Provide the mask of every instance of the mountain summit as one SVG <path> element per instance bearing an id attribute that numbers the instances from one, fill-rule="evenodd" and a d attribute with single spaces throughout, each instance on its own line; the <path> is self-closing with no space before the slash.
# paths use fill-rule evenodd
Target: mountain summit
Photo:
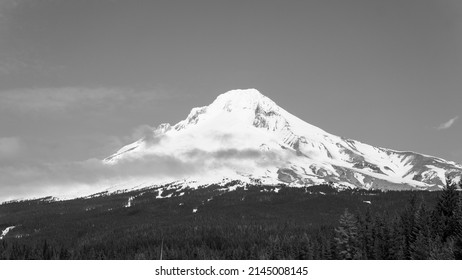
<path id="1" fill-rule="evenodd" d="M 193 108 L 187 118 L 172 126 L 168 124 L 161 124 L 149 135 L 123 148 L 103 161 L 109 165 L 116 165 L 122 162 L 141 161 L 147 158 L 166 159 L 177 163 L 178 173 L 173 170 L 168 177 L 153 179 L 145 184 L 152 185 L 170 181 L 189 187 L 194 187 L 215 184 L 225 184 L 232 181 L 257 184 L 283 184 L 291 186 L 306 186 L 327 183 L 340 188 L 387 189 L 436 189 L 444 187 L 447 177 L 459 181 L 462 170 L 461 165 L 438 158 L 411 152 L 405 152 L 376 147 L 353 140 L 333 135 L 294 116 L 255 89 L 233 90 L 220 95 L 208 106 Z M 156 170 L 152 169 L 155 178 Z"/>

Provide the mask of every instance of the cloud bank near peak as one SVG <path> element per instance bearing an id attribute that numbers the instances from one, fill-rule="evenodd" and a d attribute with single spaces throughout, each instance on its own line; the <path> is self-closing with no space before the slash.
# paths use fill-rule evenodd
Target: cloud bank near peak
<path id="1" fill-rule="evenodd" d="M 247 161 L 246 170 L 250 172 L 253 167 L 270 166 L 283 160 L 274 153 L 250 149 L 239 150 L 233 149 L 225 149 L 212 152 L 200 150 L 194 150 L 184 154 L 173 155 L 163 154 L 148 154 L 135 158 L 124 158 L 113 164 L 106 164 L 98 159 L 91 159 L 83 161 L 54 163 L 37 162 L 6 164 L 0 164 L 0 184 L 2 188 L 0 195 L 0 201 L 49 196 L 68 197 L 89 195 L 115 187 L 130 188 L 143 183 L 153 184 L 158 183 L 165 183 L 197 175 L 201 176 L 212 170 L 235 170 L 242 165 L 242 161 Z"/>

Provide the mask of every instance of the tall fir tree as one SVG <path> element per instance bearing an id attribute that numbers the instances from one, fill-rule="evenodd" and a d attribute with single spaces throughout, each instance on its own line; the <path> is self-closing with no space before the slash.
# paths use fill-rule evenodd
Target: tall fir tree
<path id="1" fill-rule="evenodd" d="M 335 235 L 334 239 L 336 244 L 337 251 L 341 259 L 361 259 L 361 252 L 359 247 L 358 230 L 357 220 L 354 215 L 347 211 L 349 210 L 345 208 L 345 212 L 341 216 L 339 220 L 340 226 L 335 229 Z"/>
<path id="2" fill-rule="evenodd" d="M 435 210 L 434 217 L 436 220 L 434 224 L 436 228 L 434 230 L 441 238 L 441 243 L 445 246 L 451 246 L 445 251 L 451 251 L 456 259 L 462 259 L 462 203 L 460 191 L 455 183 L 448 179 L 447 180 L 447 186 L 442 192 L 438 200 Z"/>

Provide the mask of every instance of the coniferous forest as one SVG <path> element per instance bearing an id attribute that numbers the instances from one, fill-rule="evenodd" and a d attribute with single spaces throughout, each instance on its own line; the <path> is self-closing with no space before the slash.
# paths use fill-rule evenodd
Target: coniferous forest
<path id="1" fill-rule="evenodd" d="M 155 188 L 112 194 L 103 193 L 90 197 L 64 201 L 58 201 L 51 198 L 3 203 L 0 207 L 0 230 L 14 226 L 0 241 L 0 259 L 271 259 L 396 259 L 401 260 L 424 259 L 462 259 L 462 197 L 459 186 L 449 184 L 445 190 L 433 192 L 421 191 L 411 191 L 345 190 L 339 191 L 326 185 L 303 188 L 292 188 L 280 186 L 245 186 L 228 193 L 220 185 L 180 192 L 172 188 L 162 192 Z"/>

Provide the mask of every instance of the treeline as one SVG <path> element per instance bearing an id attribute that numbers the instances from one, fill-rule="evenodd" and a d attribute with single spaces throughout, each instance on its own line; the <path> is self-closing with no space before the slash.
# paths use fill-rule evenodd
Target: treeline
<path id="1" fill-rule="evenodd" d="M 255 219 L 242 217 L 231 219 L 227 216 L 198 215 L 180 222 L 162 223 L 143 222 L 124 227 L 113 226 L 102 230 L 95 230 L 96 224 L 89 224 L 85 228 L 81 228 L 77 238 L 69 238 L 53 239 L 25 237 L 21 238 L 6 238 L 0 241 L 0 259 L 206 259 L 393 259 L 462 259 L 462 205 L 461 194 L 455 185 L 448 185 L 446 189 L 440 192 L 435 203 L 428 204 L 422 194 L 418 192 L 410 199 L 405 207 L 398 211 L 372 211 L 367 208 L 346 209 L 342 215 L 337 214 L 337 221 L 315 226 L 310 222 L 290 218 L 291 214 L 281 215 L 276 218 Z M 338 199 L 338 195 L 334 193 L 331 199 Z"/>
<path id="2" fill-rule="evenodd" d="M 394 217 L 379 215 L 374 216 L 369 213 L 353 215 L 346 210 L 339 220 L 340 224 L 335 230 L 333 251 L 335 259 L 408 259 L 462 259 L 462 204 L 461 195 L 455 184 L 450 184 L 440 195 L 436 204 L 431 207 L 417 197 L 413 197 L 404 210 L 398 215 Z"/>

